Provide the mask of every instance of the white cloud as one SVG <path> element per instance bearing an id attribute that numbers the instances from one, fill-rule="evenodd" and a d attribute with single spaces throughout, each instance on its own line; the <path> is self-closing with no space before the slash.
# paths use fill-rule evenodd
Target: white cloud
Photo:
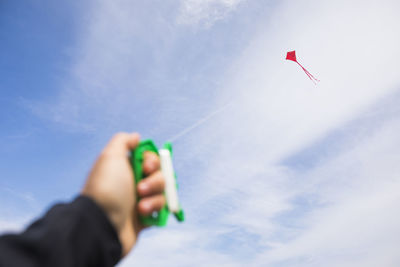
<path id="1" fill-rule="evenodd" d="M 65 131 L 92 132 L 108 129 L 122 128 L 126 125 L 136 125 L 140 123 L 137 114 L 143 114 L 151 120 L 157 120 L 152 109 L 163 101 L 156 97 L 162 94 L 162 89 L 152 85 L 163 82 L 163 77 L 157 77 L 158 73 L 163 72 L 166 58 L 164 52 L 169 50 L 175 34 L 171 25 L 174 24 L 169 13 L 170 5 L 166 4 L 155 7 L 150 1 L 138 3 L 130 1 L 120 0 L 116 1 L 99 1 L 90 5 L 84 14 L 83 22 L 76 30 L 76 44 L 68 51 L 72 58 L 70 66 L 66 66 L 67 71 L 56 96 L 39 103 L 27 103 L 33 112 L 44 118 L 57 123 L 59 127 L 64 126 Z"/>
<path id="2" fill-rule="evenodd" d="M 25 103 L 35 114 L 54 122 L 67 131 L 90 132 L 109 131 L 108 136 L 116 129 L 140 128 L 143 134 L 153 136 L 173 120 L 177 124 L 182 123 L 174 114 L 190 114 L 198 112 L 208 103 L 200 103 L 197 107 L 191 103 L 203 83 L 208 87 L 217 82 L 209 77 L 215 75 L 212 69 L 227 60 L 227 49 L 217 47 L 223 44 L 188 31 L 187 27 L 176 23 L 180 11 L 176 3 L 165 2 L 161 4 L 149 1 L 139 3 L 125 0 L 112 1 L 100 1 L 90 6 L 83 14 L 82 24 L 76 30 L 76 42 L 70 50 L 72 64 L 66 67 L 66 75 L 60 85 L 59 92 L 39 103 Z M 215 5 L 233 9 L 239 2 L 210 1 L 210 7 Z M 150 121 L 151 129 L 144 129 L 148 125 L 143 125 L 141 117 L 145 117 Z M 203 45 L 213 45 L 218 54 Z M 233 48 L 237 44 L 228 44 Z M 217 38 L 222 39 L 223 34 Z M 177 131 L 173 130 L 171 135 Z"/>
<path id="3" fill-rule="evenodd" d="M 179 24 L 180 23 L 185 24 L 204 25 L 205 27 L 209 27 L 213 25 L 216 21 L 224 19 L 231 12 L 235 10 L 240 3 L 245 0 L 181 0 L 181 10 L 177 20 Z"/>
<path id="4" fill-rule="evenodd" d="M 293 264 L 284 264 L 284 262 L 293 259 L 300 259 L 295 266 L 374 266 L 378 265 L 395 266 L 399 263 L 400 259 L 395 249 L 400 231 L 398 227 L 400 219 L 396 211 L 400 200 L 400 182 L 399 175 L 400 169 L 397 163 L 400 158 L 398 151 L 400 144 L 396 134 L 400 127 L 400 120 L 387 122 L 377 133 L 363 140 L 363 142 L 353 149 L 301 176 L 304 185 L 300 187 L 299 194 L 312 193 L 318 195 L 319 199 L 327 204 L 315 209 L 301 219 L 306 228 L 298 232 L 298 236 L 291 241 L 283 243 L 270 253 L 262 256 L 256 261 L 270 264 L 280 262 L 279 266 L 293 266 Z"/>

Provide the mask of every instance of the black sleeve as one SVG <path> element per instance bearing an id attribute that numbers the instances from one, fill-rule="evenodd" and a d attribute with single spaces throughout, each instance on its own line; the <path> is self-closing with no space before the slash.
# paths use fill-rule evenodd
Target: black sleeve
<path id="1" fill-rule="evenodd" d="M 115 230 L 105 213 L 94 201 L 87 197 L 80 196 L 72 202 L 68 204 L 58 204 L 51 208 L 44 217 L 36 221 L 21 234 L 9 234 L 0 237 L 0 266 L 3 267 L 51 267 L 106 267 L 113 266 L 118 262 L 121 257 L 121 245 Z"/>

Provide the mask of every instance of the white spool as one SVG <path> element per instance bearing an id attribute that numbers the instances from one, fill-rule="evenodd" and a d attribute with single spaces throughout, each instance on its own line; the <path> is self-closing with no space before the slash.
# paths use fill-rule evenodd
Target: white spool
<path id="1" fill-rule="evenodd" d="M 176 213 L 180 210 L 179 204 L 176 185 L 175 177 L 175 173 L 173 167 L 171 155 L 170 151 L 167 149 L 160 149 L 159 152 L 161 164 L 161 170 L 164 176 L 165 182 L 165 191 L 166 199 L 168 206 L 169 210 L 174 213 Z"/>

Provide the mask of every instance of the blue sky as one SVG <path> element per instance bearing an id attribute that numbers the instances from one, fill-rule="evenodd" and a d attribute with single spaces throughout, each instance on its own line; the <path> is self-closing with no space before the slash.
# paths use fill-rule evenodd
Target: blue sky
<path id="1" fill-rule="evenodd" d="M 265 0 L 81 1 L 77 2 L 29 1 L 3 1 L 0 5 L 0 87 L 1 91 L 0 134 L 0 230 L 19 229 L 55 202 L 73 198 L 79 191 L 96 156 L 113 133 L 120 131 L 137 131 L 160 144 L 214 113 L 209 119 L 190 132 L 174 141 L 175 165 L 180 183 L 180 195 L 188 220 L 181 226 L 170 220 L 170 227 L 144 232 L 136 249 L 119 266 L 142 264 L 149 266 L 366 266 L 399 266 L 400 258 L 396 250 L 400 235 L 398 208 L 400 201 L 400 145 L 398 134 L 400 127 L 400 77 L 397 64 L 400 60 L 399 4 L 395 1 L 269 1 Z M 321 81 L 316 87 L 295 63 L 284 60 L 286 52 L 295 49 L 300 62 Z"/>

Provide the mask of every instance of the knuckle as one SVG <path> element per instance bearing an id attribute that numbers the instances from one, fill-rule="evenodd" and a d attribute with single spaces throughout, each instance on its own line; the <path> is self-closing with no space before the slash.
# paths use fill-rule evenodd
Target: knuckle
<path id="1" fill-rule="evenodd" d="M 163 195 L 159 195 L 157 201 L 157 206 L 160 210 L 166 203 L 165 197 Z"/>
<path id="2" fill-rule="evenodd" d="M 154 196 L 151 200 L 153 209 L 159 210 L 163 206 L 162 203 L 162 199 L 158 196 Z"/>
<path id="3" fill-rule="evenodd" d="M 166 199 L 164 195 L 159 196 L 161 197 L 161 206 L 164 206 L 166 203 Z"/>
<path id="4" fill-rule="evenodd" d="M 159 159 L 158 155 L 154 152 L 152 151 L 146 151 L 145 154 L 146 160 L 152 161 L 153 162 L 158 163 Z"/>
<path id="5" fill-rule="evenodd" d="M 165 180 L 164 175 L 160 172 L 158 179 L 158 184 L 159 182 L 160 187 L 164 189 L 165 187 L 165 182 L 166 184 Z"/>
<path id="6" fill-rule="evenodd" d="M 146 202 L 142 200 L 142 201 L 139 202 L 138 207 L 140 213 L 144 215 L 148 214 L 149 213 L 148 204 L 147 202 L 146 204 Z"/>
<path id="7" fill-rule="evenodd" d="M 163 185 L 164 187 L 165 181 L 164 176 L 160 170 L 159 170 L 153 174 L 154 179 L 153 177 L 153 182 L 158 185 Z"/>
<path id="8" fill-rule="evenodd" d="M 119 132 L 115 134 L 112 139 L 115 140 L 119 140 L 124 139 L 127 135 L 127 133 L 123 132 Z"/>

